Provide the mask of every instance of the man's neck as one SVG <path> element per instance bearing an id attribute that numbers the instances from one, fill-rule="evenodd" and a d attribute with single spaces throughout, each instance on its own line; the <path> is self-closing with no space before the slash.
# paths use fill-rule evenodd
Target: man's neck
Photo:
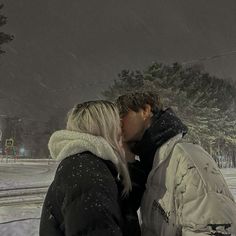
<path id="1" fill-rule="evenodd" d="M 125 151 L 125 155 L 127 162 L 134 162 L 135 160 L 135 154 L 132 153 L 129 148 L 127 144 L 128 143 L 123 143 L 123 147 Z"/>

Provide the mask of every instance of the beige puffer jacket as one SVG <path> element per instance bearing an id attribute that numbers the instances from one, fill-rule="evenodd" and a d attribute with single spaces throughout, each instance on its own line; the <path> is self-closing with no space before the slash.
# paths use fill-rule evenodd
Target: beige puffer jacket
<path id="1" fill-rule="evenodd" d="M 142 236 L 175 236 L 179 235 L 186 236 L 196 236 L 219 235 L 236 235 L 236 204 L 220 171 L 212 157 L 198 145 L 182 142 L 182 135 L 177 135 L 166 143 L 156 152 L 152 169 L 147 180 L 147 188 L 144 194 L 141 205 L 142 227 Z"/>

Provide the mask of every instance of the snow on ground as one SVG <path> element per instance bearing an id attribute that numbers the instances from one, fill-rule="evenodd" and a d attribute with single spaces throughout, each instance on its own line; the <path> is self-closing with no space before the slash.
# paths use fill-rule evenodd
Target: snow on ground
<path id="1" fill-rule="evenodd" d="M 49 185 L 52 181 L 56 170 L 57 163 L 50 163 L 46 162 L 42 163 L 34 162 L 16 162 L 10 161 L 9 163 L 3 162 L 0 163 L 0 191 L 3 189 L 11 189 L 30 186 L 32 187 Z M 18 205 L 0 206 L 0 236 L 39 236 L 39 226 L 41 210 L 42 205 L 29 203 L 29 204 Z"/>
<path id="2" fill-rule="evenodd" d="M 0 179 L 3 180 L 0 184 L 0 189 L 11 188 L 19 187 L 30 186 L 49 185 L 51 182 L 55 173 L 57 162 L 37 162 L 37 160 L 34 162 L 13 162 L 13 160 L 10 160 L 12 161 L 7 163 L 5 162 L 0 162 Z"/>
<path id="3" fill-rule="evenodd" d="M 0 163 L 0 177 L 1 181 L 0 186 L 0 190 L 7 188 L 16 188 L 26 186 L 34 186 L 49 185 L 53 179 L 55 171 L 57 164 L 50 163 L 46 162 L 42 163 L 33 162 L 21 162 L 15 163 L 12 162 L 8 163 Z M 41 210 L 42 204 L 35 204 L 31 203 L 27 204 L 23 204 L 4 206 L 0 206 L 0 236 L 39 236 L 39 226 Z M 236 200 L 236 169 L 222 169 L 222 172 L 226 179 L 226 181 L 230 188 Z"/>
<path id="4" fill-rule="evenodd" d="M 35 205 L 31 204 L 33 205 L 19 206 L 3 207 L 0 211 L 1 218 L 0 221 L 0 235 L 3 236 L 38 236 L 39 234 L 39 226 L 41 209 L 41 205 Z"/>

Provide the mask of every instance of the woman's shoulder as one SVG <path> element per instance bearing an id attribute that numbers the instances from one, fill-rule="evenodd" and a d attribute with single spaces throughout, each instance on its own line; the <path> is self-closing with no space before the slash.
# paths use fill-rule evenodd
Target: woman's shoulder
<path id="1" fill-rule="evenodd" d="M 66 164 L 68 165 L 72 163 L 75 164 L 75 163 L 86 162 L 95 161 L 99 161 L 100 158 L 91 152 L 87 151 L 84 152 L 75 154 L 74 154 L 67 157 L 63 159 L 60 163 L 60 165 L 62 164 Z"/>
<path id="2" fill-rule="evenodd" d="M 95 155 L 86 151 L 85 153 L 77 154 L 68 157 L 63 160 L 58 167 L 55 177 L 54 181 L 57 186 L 62 186 L 65 192 L 69 192 L 72 194 L 80 194 L 77 192 L 88 192 L 92 189 L 97 189 L 97 191 L 102 191 L 105 189 L 111 189 L 108 191 L 115 192 L 117 187 L 115 177 L 112 173 L 109 168 L 103 160 Z"/>
<path id="3" fill-rule="evenodd" d="M 111 176 L 113 172 L 113 167 L 112 169 L 113 164 L 108 161 L 106 161 L 101 158 L 90 152 L 82 152 L 84 153 L 80 153 L 69 156 L 62 160 L 58 167 L 56 173 L 58 174 L 56 175 L 73 176 L 82 176 L 86 177 L 95 175 L 98 176 L 105 176 L 109 177 Z"/>

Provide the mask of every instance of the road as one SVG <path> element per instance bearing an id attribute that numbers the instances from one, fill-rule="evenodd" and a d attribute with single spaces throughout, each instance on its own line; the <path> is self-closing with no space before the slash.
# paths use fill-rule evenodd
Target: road
<path id="1" fill-rule="evenodd" d="M 10 188 L 27 187 L 37 186 L 44 185 L 49 185 L 51 182 L 55 173 L 56 167 L 57 167 L 57 163 L 44 161 L 45 162 L 38 162 L 37 160 L 30 162 L 9 162 L 11 163 L 0 162 L 0 179 L 2 180 L 0 184 L 0 189 Z"/>

